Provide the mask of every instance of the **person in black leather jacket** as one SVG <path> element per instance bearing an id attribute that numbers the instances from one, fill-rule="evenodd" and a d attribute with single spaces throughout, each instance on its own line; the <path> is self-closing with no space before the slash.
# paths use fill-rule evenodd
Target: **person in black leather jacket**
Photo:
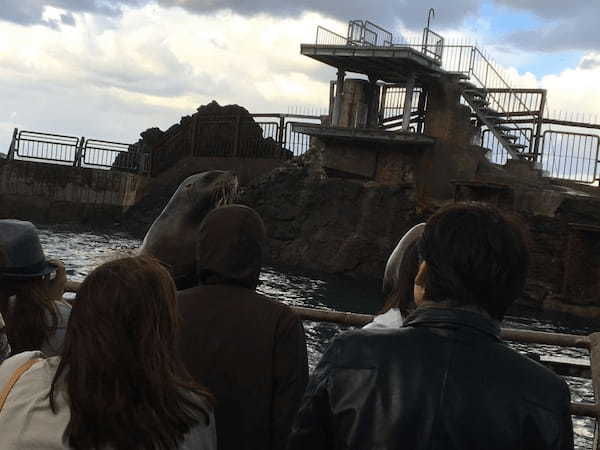
<path id="1" fill-rule="evenodd" d="M 525 240 L 520 226 L 493 207 L 480 203 L 459 203 L 439 210 L 427 223 L 419 247 L 422 260 L 415 282 L 416 311 L 409 316 L 401 328 L 350 331 L 337 337 L 324 354 L 312 376 L 293 428 L 288 450 L 353 449 L 367 450 L 426 449 L 497 450 L 520 449 L 573 449 L 573 435 L 571 417 L 569 413 L 570 395 L 566 383 L 548 369 L 509 348 L 499 337 L 501 319 L 524 287 L 529 261 Z"/>

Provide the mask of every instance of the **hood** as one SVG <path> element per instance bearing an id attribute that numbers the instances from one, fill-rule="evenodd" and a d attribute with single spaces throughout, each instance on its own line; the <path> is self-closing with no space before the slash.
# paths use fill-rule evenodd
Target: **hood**
<path id="1" fill-rule="evenodd" d="M 415 271 L 416 275 L 415 267 L 407 267 L 415 264 L 414 260 L 412 256 L 415 250 L 415 246 L 421 237 L 426 224 L 420 223 L 411 228 L 401 239 L 390 256 L 388 260 L 385 268 L 383 284 L 383 296 L 389 295 L 397 290 L 399 286 L 403 286 L 407 284 L 407 280 L 402 279 Z M 411 285 L 413 280 L 409 280 Z"/>
<path id="2" fill-rule="evenodd" d="M 196 258 L 198 279 L 200 284 L 224 284 L 237 285 L 252 289 L 257 286 L 262 264 L 263 254 L 266 241 L 266 234 L 263 222 L 258 213 L 248 207 L 240 205 L 229 205 L 215 209 L 208 214 L 200 225 L 198 241 L 196 249 Z"/>

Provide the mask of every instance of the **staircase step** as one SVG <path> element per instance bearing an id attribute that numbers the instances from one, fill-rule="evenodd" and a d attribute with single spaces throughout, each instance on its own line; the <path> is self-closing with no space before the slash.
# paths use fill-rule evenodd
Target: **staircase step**
<path id="1" fill-rule="evenodd" d="M 511 147 L 514 149 L 523 149 L 528 147 L 528 145 L 522 144 L 511 143 L 510 146 Z"/>
<path id="2" fill-rule="evenodd" d="M 485 107 L 489 105 L 489 102 L 482 97 L 476 97 L 478 98 L 474 98 L 470 99 L 470 102 L 476 105 L 476 106 Z"/>
<path id="3" fill-rule="evenodd" d="M 514 135 L 510 135 L 502 133 L 503 138 L 507 140 L 512 141 L 519 139 L 519 137 Z"/>
<path id="4" fill-rule="evenodd" d="M 502 115 L 501 113 L 493 109 L 489 108 L 481 108 L 480 111 L 482 114 L 488 117 L 497 117 Z"/>
<path id="5" fill-rule="evenodd" d="M 494 116 L 486 116 L 485 118 L 491 122 L 495 124 L 496 128 L 498 125 L 502 126 L 502 124 L 510 124 L 511 122 L 506 119 Z"/>

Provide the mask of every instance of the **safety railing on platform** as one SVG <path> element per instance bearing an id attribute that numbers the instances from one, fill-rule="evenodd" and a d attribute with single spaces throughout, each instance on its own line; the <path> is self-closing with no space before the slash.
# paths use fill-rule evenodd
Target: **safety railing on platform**
<path id="1" fill-rule="evenodd" d="M 100 140 L 80 138 L 72 136 L 14 129 L 13 135 L 7 156 L 7 159 L 24 160 L 82 167 L 97 168 L 138 172 L 148 172 L 149 158 L 140 153 L 130 152 L 130 144 Z"/>
<path id="2" fill-rule="evenodd" d="M 15 129 L 8 154 L 8 159 L 25 159 L 43 162 L 44 161 L 49 161 L 66 164 L 72 164 L 75 160 L 76 155 L 81 148 L 82 138 L 70 136 L 22 130 Z"/>
<path id="3" fill-rule="evenodd" d="M 542 168 L 550 177 L 566 179 L 588 183 L 592 183 L 598 179 L 598 168 L 600 145 L 600 136 L 592 134 L 547 130 L 543 134 L 543 144 L 539 161 Z"/>
<path id="4" fill-rule="evenodd" d="M 441 63 L 443 55 L 444 47 L 444 38 L 440 35 L 434 32 L 428 27 L 425 27 L 423 34 L 423 39 L 421 49 L 422 53 L 433 58 L 437 61 Z"/>
<path id="5" fill-rule="evenodd" d="M 348 41 L 347 37 L 341 35 L 321 26 L 318 26 L 316 36 L 316 45 L 338 45 L 343 46 L 348 45 Z"/>

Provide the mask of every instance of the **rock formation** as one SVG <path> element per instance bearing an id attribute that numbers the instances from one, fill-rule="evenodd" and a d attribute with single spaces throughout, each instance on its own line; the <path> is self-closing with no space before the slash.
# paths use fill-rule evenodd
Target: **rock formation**
<path id="1" fill-rule="evenodd" d="M 264 137 L 262 128 L 245 108 L 237 105 L 220 106 L 215 100 L 210 103 L 199 107 L 194 115 L 182 117 L 179 123 L 173 125 L 164 132 L 155 127 L 141 133 L 141 139 L 130 147 L 129 153 L 120 155 L 113 164 L 113 168 L 131 167 L 133 171 L 137 171 L 138 153 L 149 153 L 152 159 L 152 173 L 154 177 L 172 166 L 182 159 L 189 156 L 204 157 L 208 156 L 219 157 L 280 158 L 290 158 L 292 153 L 283 148 L 270 137 Z"/>

